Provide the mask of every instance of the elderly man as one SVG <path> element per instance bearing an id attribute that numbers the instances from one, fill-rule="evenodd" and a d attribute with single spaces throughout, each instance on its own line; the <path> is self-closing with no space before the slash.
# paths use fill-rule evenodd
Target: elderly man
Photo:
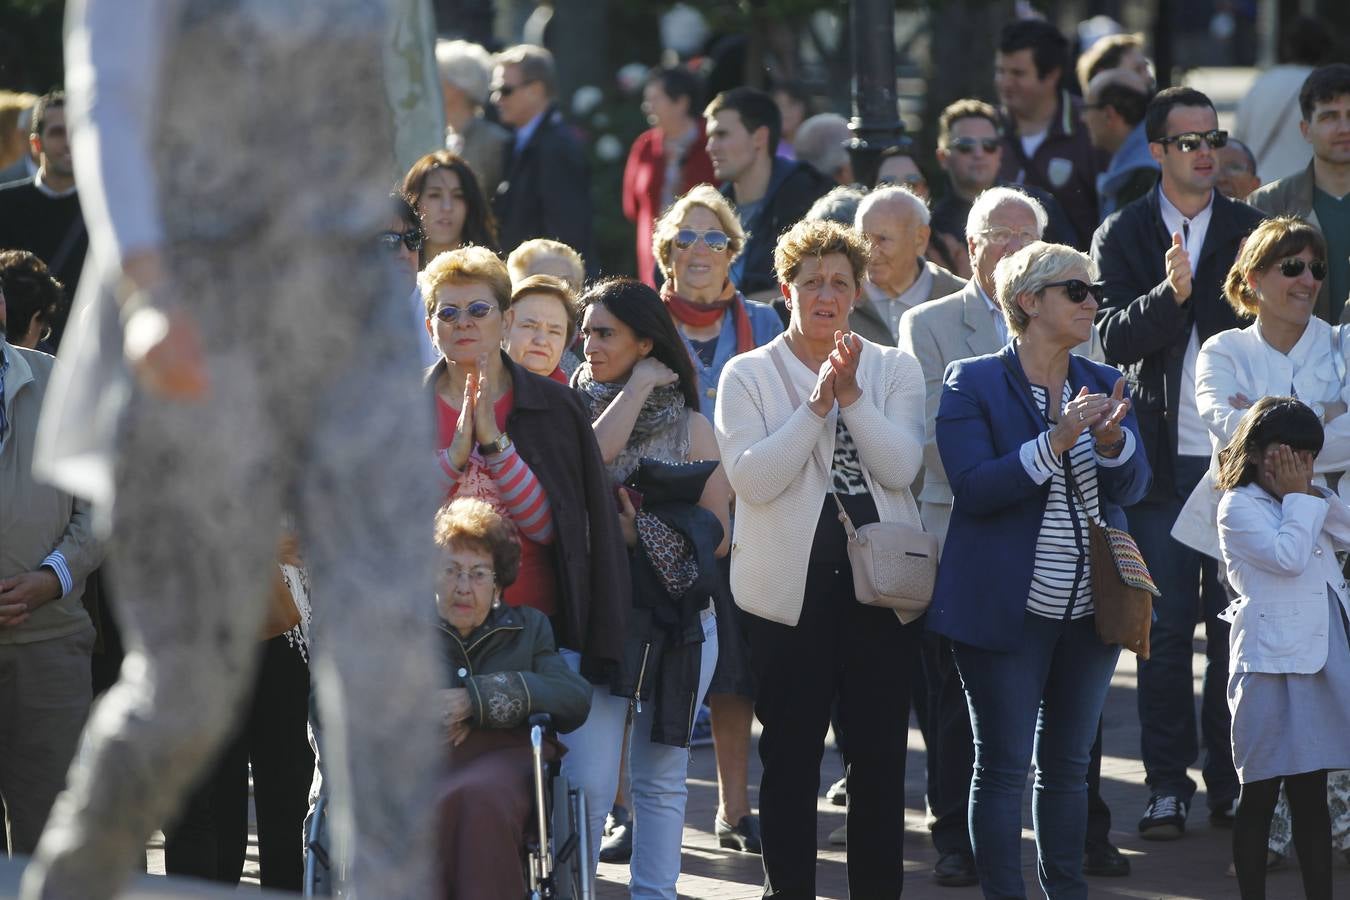
<path id="1" fill-rule="evenodd" d="M 96 632 L 81 602 L 87 576 L 98 565 L 100 549 L 92 534 L 89 505 L 53 487 L 33 481 L 31 468 L 39 414 L 55 360 L 52 356 L 6 342 L 6 303 L 0 292 L 0 747 L 0 801 L 9 823 L 9 854 L 31 854 L 55 799 L 63 784 L 91 703 L 91 656 Z"/>
<path id="2" fill-rule="evenodd" d="M 483 107 L 487 103 L 492 66 L 492 56 L 480 45 L 464 40 L 441 40 L 436 43 L 435 54 L 440 81 L 446 125 L 446 148 L 466 160 L 477 176 L 486 197 L 494 196 L 503 176 L 503 165 L 511 137 L 510 131 L 483 117 Z"/>
<path id="3" fill-rule="evenodd" d="M 928 209 L 922 200 L 904 187 L 888 187 L 875 190 L 859 204 L 854 225 L 870 243 L 871 251 L 862 292 L 850 316 L 850 329 L 870 340 L 886 346 L 895 346 L 897 329 L 902 314 L 912 307 L 960 290 L 964 282 L 945 268 L 922 258 L 930 236 Z"/>
<path id="4" fill-rule="evenodd" d="M 898 347 L 919 359 L 926 383 L 926 438 L 921 490 L 917 494 L 924 528 L 944 541 L 952 505 L 952 493 L 935 444 L 935 422 L 946 367 L 954 361 L 995 352 L 1009 340 L 1006 322 L 995 300 L 994 270 L 1000 259 L 1041 238 L 1047 223 L 1047 213 L 1037 201 L 1014 187 L 994 187 L 981 194 L 972 205 L 966 226 L 968 255 L 974 276 L 959 291 L 907 310 L 899 320 Z M 925 731 L 928 742 L 928 803 L 936 819 L 931 836 L 939 856 L 933 872 L 938 883 L 948 887 L 973 884 L 977 881 L 966 820 L 967 803 L 974 753 L 968 711 L 948 640 L 934 635 L 925 637 L 923 660 L 929 691 Z M 1091 874 L 1127 874 L 1129 864 L 1104 838 L 1109 826 L 1109 812 L 1105 828 L 1089 826 L 1088 858 L 1084 869 Z M 1076 350 L 1099 361 L 1103 354 L 1095 339 Z M 1099 799 L 1094 790 L 1092 797 L 1095 810 Z"/>
<path id="5" fill-rule="evenodd" d="M 855 180 L 850 158 L 846 145 L 853 138 L 844 117 L 834 113 L 823 113 L 808 118 L 799 126 L 793 143 L 796 159 L 811 165 L 820 173 L 834 180 L 838 185 L 845 186 L 853 184 Z"/>
<path id="6" fill-rule="evenodd" d="M 1110 161 L 1105 171 L 1096 178 L 1101 219 L 1134 200 L 1145 195 L 1156 185 L 1159 175 L 1159 164 L 1152 158 L 1144 124 L 1144 116 L 1150 97 L 1150 83 L 1142 76 L 1128 68 L 1102 70 L 1089 82 L 1083 110 L 1083 122 L 1094 146 L 1111 154 Z"/>
<path id="7" fill-rule="evenodd" d="M 494 199 L 502 252 L 508 253 L 530 238 L 549 238 L 570 245 L 593 267 L 592 238 L 592 202 L 590 194 L 590 168 L 585 152 L 568 127 L 555 103 L 556 72 L 552 53 L 534 45 L 516 45 L 496 56 L 490 95 L 503 123 L 515 130 L 504 179 Z"/>
<path id="8" fill-rule="evenodd" d="M 1256 158 L 1249 147 L 1230 136 L 1227 144 L 1217 150 L 1215 155 L 1219 168 L 1219 175 L 1216 186 L 1220 193 L 1227 198 L 1241 202 L 1247 202 L 1250 195 L 1262 185 L 1257 169 Z"/>

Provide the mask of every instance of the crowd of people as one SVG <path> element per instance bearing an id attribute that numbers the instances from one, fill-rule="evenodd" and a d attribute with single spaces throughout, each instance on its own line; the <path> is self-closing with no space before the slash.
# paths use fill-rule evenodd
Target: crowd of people
<path id="1" fill-rule="evenodd" d="M 1142 839 L 1182 839 L 1203 772 L 1208 822 L 1230 829 L 1240 896 L 1265 897 L 1265 874 L 1296 849 L 1306 897 L 1330 900 L 1333 851 L 1350 854 L 1350 594 L 1343 571 L 1350 511 L 1338 490 L 1350 456 L 1350 64 L 1306 66 L 1281 101 L 1243 108 L 1243 133 L 1271 135 L 1249 150 L 1222 130 L 1211 98 L 1190 87 L 1159 89 L 1139 36 L 1106 36 L 1073 59 L 1063 34 L 1039 18 L 1001 28 L 991 94 L 940 110 L 935 155 L 945 183 L 932 190 L 908 146 L 881 153 L 873 185 L 858 185 L 842 116 L 812 112 L 801 86 L 734 87 L 709 98 L 688 66 L 653 69 L 641 93 L 648 122 L 623 167 L 623 210 L 636 231 L 633 271 L 605 274 L 594 253 L 588 155 L 561 112 L 553 56 L 541 47 L 437 43 L 446 135 L 392 185 L 384 177 L 387 116 L 365 7 L 343 0 L 321 18 L 191 8 L 134 39 L 159 70 L 125 65 L 137 19 L 88 2 L 67 44 L 71 90 L 35 98 L 28 115 L 34 171 L 0 190 L 0 784 L 10 852 L 33 855 L 23 897 L 107 896 L 136 864 L 150 830 L 164 828 L 167 871 L 237 883 L 243 868 L 251 771 L 264 887 L 301 890 L 304 823 L 319 796 L 335 796 L 334 871 L 385 896 L 524 896 L 521 850 L 533 804 L 529 716 L 553 717 L 546 754 L 589 799 L 589 861 L 627 862 L 633 898 L 676 897 L 692 735 L 706 720 L 717 756 L 719 845 L 762 856 L 766 897 L 815 897 L 819 779 L 831 730 L 845 770 L 827 796 L 844 807 L 850 896 L 898 897 L 903 883 L 906 749 L 912 713 L 927 745 L 926 800 L 940 886 L 979 885 L 987 898 L 1026 897 L 1019 842 L 1029 768 L 1040 887 L 1049 898 L 1087 897 L 1087 877 L 1128 877 L 1101 791 L 1103 709 L 1122 646 L 1101 633 L 1102 535 L 1130 542 L 1156 590 L 1138 664 Z M 856 554 L 859 530 L 887 524 L 934 536 L 940 550 L 924 613 L 878 603 Z M 330 190 L 300 202 L 287 164 L 254 179 L 249 158 L 304 158 L 311 136 L 340 133 L 359 120 L 370 146 L 329 159 Z M 333 64 L 278 94 L 203 105 L 211 77 L 245 57 L 259 84 L 289 72 L 296 40 Z M 1296 133 L 1312 152 L 1290 172 L 1257 169 L 1270 147 Z M 345 108 L 294 99 L 340 68 Z M 216 120 L 240 124 L 238 146 L 200 140 Z M 754 810 L 748 782 L 754 720 L 763 772 Z M 1206 665 L 1198 710 L 1191 661 L 1201 623 Z"/>

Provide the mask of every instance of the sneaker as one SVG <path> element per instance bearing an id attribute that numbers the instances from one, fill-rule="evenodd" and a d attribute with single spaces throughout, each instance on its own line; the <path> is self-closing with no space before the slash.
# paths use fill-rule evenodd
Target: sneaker
<path id="1" fill-rule="evenodd" d="M 694 723 L 690 743 L 691 747 L 711 746 L 714 742 L 712 733 L 711 714 L 709 707 L 705 704 L 698 709 Z"/>
<path id="2" fill-rule="evenodd" d="M 624 808 L 616 805 L 607 816 L 599 853 L 599 860 L 606 863 L 626 863 L 631 860 L 633 839 L 631 814 Z"/>
<path id="3" fill-rule="evenodd" d="M 831 785 L 826 793 L 826 797 L 834 806 L 847 806 L 848 799 L 847 788 L 847 778 L 843 777 Z"/>
<path id="4" fill-rule="evenodd" d="M 1154 795 L 1150 799 L 1143 816 L 1138 823 L 1138 830 L 1142 838 L 1149 840 L 1169 841 L 1180 838 L 1184 833 L 1188 807 L 1188 803 L 1173 795 Z"/>
<path id="5" fill-rule="evenodd" d="M 1237 806 L 1237 800 L 1235 799 L 1220 807 L 1211 810 L 1209 816 L 1210 824 L 1215 827 L 1226 828 L 1232 828 L 1236 816 Z"/>
<path id="6" fill-rule="evenodd" d="M 949 887 L 959 887 L 976 885 L 979 881 L 973 858 L 969 855 L 961 852 L 952 852 L 942 854 L 935 865 L 933 871 L 934 878 L 940 886 Z"/>

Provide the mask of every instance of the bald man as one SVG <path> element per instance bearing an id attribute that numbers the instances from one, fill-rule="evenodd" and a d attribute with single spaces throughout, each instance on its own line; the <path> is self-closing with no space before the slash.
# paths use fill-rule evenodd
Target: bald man
<path id="1" fill-rule="evenodd" d="M 966 282 L 943 267 L 922 258 L 930 237 L 929 212 L 925 203 L 906 187 L 885 187 L 872 192 L 860 203 L 854 225 L 870 243 L 871 251 L 862 293 L 850 315 L 850 328 L 865 338 L 885 346 L 896 346 L 899 318 L 907 310 L 921 303 L 959 291 Z"/>
<path id="2" fill-rule="evenodd" d="M 1093 145 L 1110 153 L 1111 158 L 1106 171 L 1097 177 L 1100 216 L 1102 220 L 1116 210 L 1149 192 L 1157 182 L 1160 167 L 1150 154 L 1143 119 L 1152 90 L 1149 81 L 1131 68 L 1114 68 L 1097 73 L 1089 82 L 1083 109 L 1083 120 Z"/>

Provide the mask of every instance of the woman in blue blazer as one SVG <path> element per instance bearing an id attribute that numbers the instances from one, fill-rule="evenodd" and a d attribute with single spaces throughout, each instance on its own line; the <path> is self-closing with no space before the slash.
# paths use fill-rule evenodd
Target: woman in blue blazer
<path id="1" fill-rule="evenodd" d="M 1035 749 L 1036 775 L 1034 806 L 1041 886 L 1049 898 L 1086 898 L 1082 867 L 1087 808 L 1085 777 L 1096 728 L 1120 648 L 1101 643 L 1094 626 L 1087 518 L 1125 528 L 1121 507 L 1139 501 L 1147 490 L 1151 474 L 1119 372 L 1070 353 L 1090 336 L 1101 293 L 1091 258 L 1068 247 L 1035 242 L 1001 261 L 996 271 L 997 295 L 1014 340 L 996 354 L 953 363 L 947 371 L 936 423 L 937 444 L 955 499 L 927 627 L 951 639 L 970 710 L 976 750 L 969 825 L 978 873 L 986 898 L 1025 898 L 1020 859 L 1021 807 L 1027 769 Z"/>

